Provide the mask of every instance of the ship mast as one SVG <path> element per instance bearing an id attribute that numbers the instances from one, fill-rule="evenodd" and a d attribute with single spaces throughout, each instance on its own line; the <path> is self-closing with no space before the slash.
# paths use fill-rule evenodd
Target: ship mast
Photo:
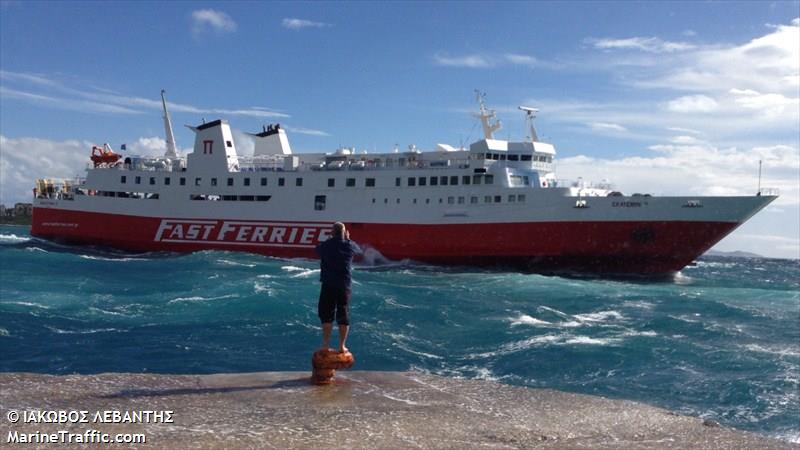
<path id="1" fill-rule="evenodd" d="M 524 106 L 519 106 L 518 108 L 526 113 L 526 122 L 528 123 L 530 134 L 530 138 L 532 142 L 538 142 L 538 136 L 535 129 L 533 121 L 536 116 L 536 114 L 539 110 L 537 108 L 533 108 Z"/>
<path id="2" fill-rule="evenodd" d="M 168 159 L 177 159 L 176 144 L 170 117 L 167 109 L 165 97 L 165 90 L 161 89 L 161 94 L 162 104 L 164 113 L 163 120 L 164 118 L 164 123 L 166 139 L 166 151 L 164 157 Z"/>
<path id="3" fill-rule="evenodd" d="M 480 107 L 480 113 L 474 115 L 481 120 L 485 139 L 494 139 L 493 132 L 499 130 L 502 126 L 500 121 L 498 120 L 491 124 L 489 119 L 493 119 L 497 116 L 495 110 L 490 110 L 486 108 L 484 100 L 486 94 L 481 92 L 476 89 L 475 91 L 477 100 Z"/>

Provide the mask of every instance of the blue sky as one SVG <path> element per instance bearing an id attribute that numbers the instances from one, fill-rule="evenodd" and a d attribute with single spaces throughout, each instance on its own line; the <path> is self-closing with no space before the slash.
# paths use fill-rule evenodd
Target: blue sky
<path id="1" fill-rule="evenodd" d="M 36 176 L 66 176 L 79 171 L 92 143 L 128 144 L 135 152 L 163 152 L 163 130 L 157 103 L 160 90 L 166 88 L 180 149 L 191 147 L 193 136 L 180 124 L 197 124 L 203 119 L 227 118 L 248 150 L 242 131 L 257 131 L 265 123 L 281 122 L 288 130 L 295 151 L 330 151 L 342 145 L 380 152 L 412 144 L 428 149 L 438 143 L 467 144 L 481 137 L 475 120 L 468 115 L 475 108 L 473 89 L 482 89 L 505 125 L 497 137 L 519 139 L 525 135 L 519 104 L 540 107 L 539 136 L 557 145 L 560 177 L 609 178 L 623 190 L 669 194 L 741 194 L 754 192 L 758 159 L 764 160 L 765 184 L 781 188 L 781 200 L 722 243 L 721 249 L 751 249 L 776 256 L 799 257 L 800 97 L 799 2 L 564 2 L 304 3 L 214 2 L 20 2 L 0 0 L 0 13 L 0 122 L 2 174 L 0 202 L 25 201 Z"/>

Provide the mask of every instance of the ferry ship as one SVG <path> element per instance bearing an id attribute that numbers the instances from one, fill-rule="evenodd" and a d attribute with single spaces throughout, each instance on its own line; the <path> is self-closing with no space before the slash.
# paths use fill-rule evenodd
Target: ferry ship
<path id="1" fill-rule="evenodd" d="M 535 272 L 582 272 L 654 275 L 676 273 L 776 198 L 776 191 L 760 191 L 750 196 L 678 196 L 624 195 L 608 185 L 557 179 L 554 170 L 555 146 L 539 140 L 534 124 L 537 109 L 524 107 L 530 137 L 518 143 L 494 138 L 501 125 L 494 110 L 487 109 L 482 94 L 476 93 L 484 137 L 463 149 L 439 143 L 434 150 L 423 152 L 414 147 L 385 153 L 367 153 L 345 148 L 329 153 L 293 153 L 285 129 L 276 123 L 252 135 L 256 145 L 252 156 L 239 155 L 228 121 L 218 120 L 189 127 L 195 134 L 194 149 L 185 156 L 178 155 L 166 99 L 161 94 L 167 147 L 163 158 L 124 156 L 107 146 L 93 148 L 85 177 L 69 180 L 39 179 L 35 184 L 32 235 L 66 243 L 107 246 L 131 252 L 189 252 L 209 249 L 252 252 L 277 257 L 315 258 L 315 244 L 328 238 L 332 222 L 346 222 L 353 238 L 372 256 L 445 265 L 507 266 Z"/>

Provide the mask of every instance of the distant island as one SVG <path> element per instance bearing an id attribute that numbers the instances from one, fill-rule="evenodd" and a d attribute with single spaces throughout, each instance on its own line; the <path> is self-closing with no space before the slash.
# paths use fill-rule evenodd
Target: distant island
<path id="1" fill-rule="evenodd" d="M 703 255 L 707 256 L 730 257 L 753 258 L 765 258 L 765 256 L 754 253 L 742 251 L 725 251 L 709 250 Z"/>

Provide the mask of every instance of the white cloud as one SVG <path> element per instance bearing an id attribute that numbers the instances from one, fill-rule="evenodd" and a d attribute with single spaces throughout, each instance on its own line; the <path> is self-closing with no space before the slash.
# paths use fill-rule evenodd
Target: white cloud
<path id="1" fill-rule="evenodd" d="M 196 36 L 206 31 L 213 31 L 218 33 L 233 32 L 237 30 L 237 24 L 229 15 L 223 12 L 211 9 L 204 9 L 200 10 L 196 10 L 192 12 L 193 32 Z"/>
<path id="2" fill-rule="evenodd" d="M 512 53 L 508 53 L 502 56 L 506 63 L 534 68 L 538 68 L 557 69 L 561 67 L 561 65 L 553 62 L 545 61 L 530 55 Z"/>
<path id="3" fill-rule="evenodd" d="M 500 55 L 496 55 L 480 53 L 476 53 L 457 56 L 451 56 L 445 53 L 438 53 L 433 56 L 433 60 L 436 65 L 452 67 L 479 68 L 490 68 L 514 66 L 521 66 L 531 68 L 535 68 L 558 69 L 562 67 L 561 64 L 548 61 L 544 61 L 531 55 L 515 53 L 507 53 Z"/>
<path id="4" fill-rule="evenodd" d="M 166 139 L 159 137 L 140 137 L 135 141 L 126 145 L 128 153 L 132 155 L 152 157 L 158 157 L 163 156 L 166 150 Z M 182 154 L 181 149 L 177 149 L 179 154 Z"/>
<path id="5" fill-rule="evenodd" d="M 77 99 L 72 99 L 58 98 L 45 95 L 32 93 L 0 86 L 0 98 L 16 99 L 25 101 L 39 105 L 68 110 L 83 112 L 105 113 L 126 114 L 140 114 L 141 111 L 136 110 L 122 106 L 102 103 Z"/>
<path id="6" fill-rule="evenodd" d="M 690 145 L 699 144 L 703 142 L 692 136 L 684 135 L 680 135 L 672 138 L 670 141 L 672 144 L 685 145 Z"/>
<path id="7" fill-rule="evenodd" d="M 656 87 L 677 90 L 725 93 L 734 88 L 743 90 L 750 89 L 765 93 L 778 93 L 796 98 L 800 80 L 800 25 L 795 21 L 790 25 L 781 25 L 773 27 L 769 33 L 740 45 L 720 45 L 704 47 L 670 58 L 663 59 L 656 73 L 647 74 L 647 78 L 639 80 L 639 85 L 646 87 Z"/>
<path id="8" fill-rule="evenodd" d="M 675 42 L 665 41 L 655 37 L 632 37 L 634 38 L 620 39 L 605 38 L 599 39 L 591 39 L 587 41 L 597 48 L 607 50 L 638 50 L 653 53 L 669 53 L 690 50 L 696 48 L 692 44 L 681 42 Z"/>
<path id="9" fill-rule="evenodd" d="M 283 18 L 282 23 L 282 27 L 293 30 L 300 30 L 306 28 L 321 28 L 330 26 L 330 24 L 321 22 L 317 22 L 309 20 L 296 18 Z"/>
<path id="10" fill-rule="evenodd" d="M 667 104 L 667 109 L 674 112 L 683 113 L 703 113 L 715 111 L 719 105 L 713 98 L 703 95 L 692 95 L 688 96 L 683 96 L 670 101 Z"/>
<path id="11" fill-rule="evenodd" d="M 624 132 L 622 133 L 629 131 L 624 127 L 616 123 L 598 122 L 594 122 L 587 124 L 592 130 L 600 132 L 614 132 L 619 133 Z"/>
<path id="12" fill-rule="evenodd" d="M 438 55 L 434 55 L 434 61 L 437 65 L 453 67 L 482 68 L 489 68 L 495 65 L 489 58 L 478 54 L 474 54 L 455 57 L 437 54 Z"/>
<path id="13" fill-rule="evenodd" d="M 82 174 L 89 159 L 92 143 L 85 141 L 70 140 L 64 141 L 54 141 L 36 138 L 10 138 L 0 135 L 0 202 L 7 205 L 19 202 L 31 202 L 33 189 L 36 178 L 72 178 Z"/>
<path id="14" fill-rule="evenodd" d="M 768 94 L 762 94 L 756 91 L 750 89 L 742 90 L 733 88 L 728 92 L 734 96 L 735 102 L 745 108 L 759 111 L 766 116 L 781 116 L 787 111 L 797 111 L 800 106 L 800 98 L 790 98 L 783 95 L 774 93 Z"/>
<path id="15" fill-rule="evenodd" d="M 514 53 L 506 53 L 498 56 L 494 55 L 480 53 L 476 53 L 458 56 L 451 56 L 447 54 L 438 53 L 433 56 L 434 63 L 441 66 L 475 68 L 489 68 L 513 66 L 522 66 L 530 68 L 538 68 L 557 69 L 561 67 L 560 64 L 542 60 L 530 55 Z"/>
<path id="16" fill-rule="evenodd" d="M 131 114 L 140 114 L 147 110 L 162 110 L 161 100 L 157 98 L 146 98 L 68 87 L 59 82 L 40 75 L 34 75 L 0 70 L 0 79 L 5 80 L 13 84 L 22 84 L 35 85 L 40 89 L 44 89 L 47 93 L 34 93 L 0 85 L 0 98 L 16 99 L 43 106 L 85 112 Z M 242 109 L 204 108 L 179 103 L 167 102 L 170 112 L 181 112 L 197 114 L 209 114 L 227 116 L 244 116 L 262 118 L 287 118 L 287 114 L 273 111 L 262 107 L 254 107 Z"/>
<path id="17" fill-rule="evenodd" d="M 289 132 L 293 133 L 314 136 L 331 136 L 330 134 L 324 131 L 320 130 L 313 129 L 301 127 L 285 126 L 284 128 Z"/>
<path id="18" fill-rule="evenodd" d="M 668 127 L 667 130 L 672 131 L 686 133 L 694 134 L 696 135 L 703 134 L 699 131 L 694 129 L 689 128 L 675 127 Z"/>

